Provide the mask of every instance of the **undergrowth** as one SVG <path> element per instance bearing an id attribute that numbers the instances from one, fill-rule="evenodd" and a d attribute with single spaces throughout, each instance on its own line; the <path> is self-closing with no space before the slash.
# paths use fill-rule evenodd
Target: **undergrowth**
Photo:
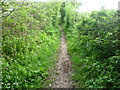
<path id="1" fill-rule="evenodd" d="M 58 18 L 58 12 L 60 3 L 56 3 L 56 5 L 53 5 L 53 3 L 28 3 L 22 2 L 1 2 L 2 6 L 4 10 L 3 9 L 2 24 L 2 59 L 1 57 L 2 63 L 2 88 L 41 88 L 45 87 L 43 83 L 47 82 L 47 78 L 49 75 L 48 71 L 51 65 L 53 65 L 56 58 L 54 57 L 57 52 L 58 52 L 60 41 L 60 35 L 59 28 L 57 23 L 59 19 Z M 9 9 L 11 12 L 10 8 L 16 9 L 10 14 L 9 16 Z M 3 11 L 7 10 L 6 11 L 6 12 Z M 43 9 L 38 9 L 41 8 Z"/>
<path id="2" fill-rule="evenodd" d="M 107 10 L 103 9 L 98 11 L 94 11 L 89 13 L 78 13 L 74 11 L 76 10 L 68 10 L 71 5 L 76 6 L 70 3 L 69 4 L 67 3 L 64 9 L 65 9 L 65 22 L 63 25 L 66 34 L 68 49 L 69 53 L 71 57 L 71 60 L 73 64 L 73 68 L 74 72 L 73 73 L 72 78 L 75 84 L 75 87 L 90 88 L 120 88 L 120 81 L 119 76 L 120 78 L 120 72 L 119 68 L 120 64 L 120 36 L 119 25 L 118 18 L 119 20 L 118 13 L 118 12 L 114 10 Z"/>

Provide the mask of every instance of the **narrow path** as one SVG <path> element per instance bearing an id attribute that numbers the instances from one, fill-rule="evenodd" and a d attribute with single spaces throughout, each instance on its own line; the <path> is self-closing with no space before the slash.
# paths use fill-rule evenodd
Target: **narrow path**
<path id="1" fill-rule="evenodd" d="M 64 31 L 63 32 L 62 28 L 60 28 L 62 32 L 61 41 L 60 52 L 59 57 L 56 68 L 55 72 L 57 73 L 54 77 L 54 81 L 55 79 L 53 86 L 52 84 L 52 88 L 70 88 L 72 85 L 72 83 L 70 79 L 71 73 L 71 63 L 69 59 L 69 55 L 68 54 L 66 41 Z"/>

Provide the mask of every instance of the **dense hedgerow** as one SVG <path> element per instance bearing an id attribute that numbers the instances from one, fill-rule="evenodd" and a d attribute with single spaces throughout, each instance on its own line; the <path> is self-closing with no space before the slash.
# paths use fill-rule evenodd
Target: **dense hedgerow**
<path id="1" fill-rule="evenodd" d="M 120 78 L 120 72 L 119 68 L 120 64 L 120 33 L 118 25 L 119 25 L 118 19 L 118 12 L 114 10 L 102 10 L 98 11 L 94 11 L 90 13 L 79 13 L 79 14 L 74 12 L 70 13 L 66 13 L 67 20 L 67 24 L 63 25 L 65 26 L 66 37 L 68 41 L 68 47 L 70 56 L 71 54 L 71 59 L 73 63 L 74 72 L 73 79 L 76 84 L 76 87 L 80 87 L 97 88 L 108 88 L 110 87 L 115 88 L 119 88 L 120 86 L 120 81 L 119 76 Z M 69 19 L 68 17 L 69 15 Z"/>
<path id="2" fill-rule="evenodd" d="M 60 35 L 58 26 L 57 22 L 58 18 L 58 14 L 60 3 L 53 4 L 52 2 L 50 3 L 39 3 L 11 2 L 2 2 L 3 11 L 2 14 L 2 41 L 2 59 L 1 57 L 2 63 L 2 83 L 1 83 L 3 88 L 39 88 L 44 87 L 43 84 L 46 80 L 46 78 L 49 74 L 48 73 L 48 69 L 53 63 L 55 59 L 55 53 L 57 53 L 59 46 L 60 39 Z"/>
<path id="3" fill-rule="evenodd" d="M 15 2 L 1 2 L 2 10 L 2 25 L 2 58 L 0 58 L 2 61 L 2 81 L 1 83 L 3 88 L 39 88 L 44 87 L 44 83 L 46 82 L 46 79 L 49 74 L 48 69 L 53 63 L 55 59 L 55 53 L 58 51 L 60 39 L 60 34 L 59 30 L 58 25 L 59 24 L 63 25 L 66 35 L 68 47 L 69 54 L 70 54 L 73 65 L 74 72 L 72 78 L 75 84 L 75 87 L 101 88 L 110 88 L 108 87 L 116 88 L 120 88 L 120 72 L 119 68 L 120 64 L 120 38 L 119 21 L 118 12 L 114 10 L 106 10 L 94 11 L 90 13 L 81 13 L 75 12 L 75 10 L 79 4 L 75 2 L 49 2 L 45 3 Z"/>

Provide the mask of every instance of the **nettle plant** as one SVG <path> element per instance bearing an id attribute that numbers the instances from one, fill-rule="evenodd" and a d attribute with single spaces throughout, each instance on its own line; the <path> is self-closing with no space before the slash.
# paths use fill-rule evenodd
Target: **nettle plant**
<path id="1" fill-rule="evenodd" d="M 64 24 L 66 35 L 66 37 L 68 41 L 68 46 L 69 54 L 71 55 L 71 59 L 73 63 L 74 72 L 73 79 L 76 84 L 75 86 L 78 87 L 100 88 L 106 88 L 111 87 L 116 88 L 120 87 L 119 78 L 118 78 L 120 74 L 119 73 L 118 66 L 120 62 L 119 63 L 120 55 L 119 57 L 120 52 L 119 45 L 120 45 L 119 40 L 120 39 L 119 35 L 120 33 L 119 32 L 118 23 L 119 25 L 118 18 L 118 12 L 114 10 L 102 10 L 98 11 L 94 11 L 90 13 L 79 13 L 79 14 L 74 11 L 71 11 L 71 13 L 67 13 L 70 11 L 65 11 L 67 12 L 66 15 L 67 20 L 65 24 Z"/>
<path id="2" fill-rule="evenodd" d="M 2 63 L 2 87 L 5 88 L 39 88 L 44 87 L 44 82 L 46 82 L 46 78 L 48 75 L 48 69 L 53 63 L 55 58 L 54 56 L 56 52 L 57 52 L 59 47 L 60 37 L 59 29 L 57 25 L 57 23 L 59 20 L 58 13 L 60 5 L 60 3 L 56 3 L 55 6 L 52 2 L 50 3 L 42 3 L 13 2 L 2 2 L 3 12 L 2 21 L 3 19 L 2 28 L 3 26 L 2 39 L 2 59 L 1 57 Z"/>

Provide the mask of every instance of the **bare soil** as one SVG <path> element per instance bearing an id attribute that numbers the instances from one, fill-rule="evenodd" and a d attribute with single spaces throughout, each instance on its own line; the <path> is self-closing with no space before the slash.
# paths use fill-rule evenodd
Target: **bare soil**
<path id="1" fill-rule="evenodd" d="M 54 71 L 55 73 L 53 77 L 54 83 L 49 85 L 50 87 L 55 88 L 70 88 L 72 85 L 71 79 L 70 79 L 72 71 L 71 68 L 71 63 L 70 58 L 68 54 L 67 47 L 67 45 L 64 32 L 61 27 L 62 36 L 61 34 L 61 43 L 59 56 L 56 67 Z"/>

